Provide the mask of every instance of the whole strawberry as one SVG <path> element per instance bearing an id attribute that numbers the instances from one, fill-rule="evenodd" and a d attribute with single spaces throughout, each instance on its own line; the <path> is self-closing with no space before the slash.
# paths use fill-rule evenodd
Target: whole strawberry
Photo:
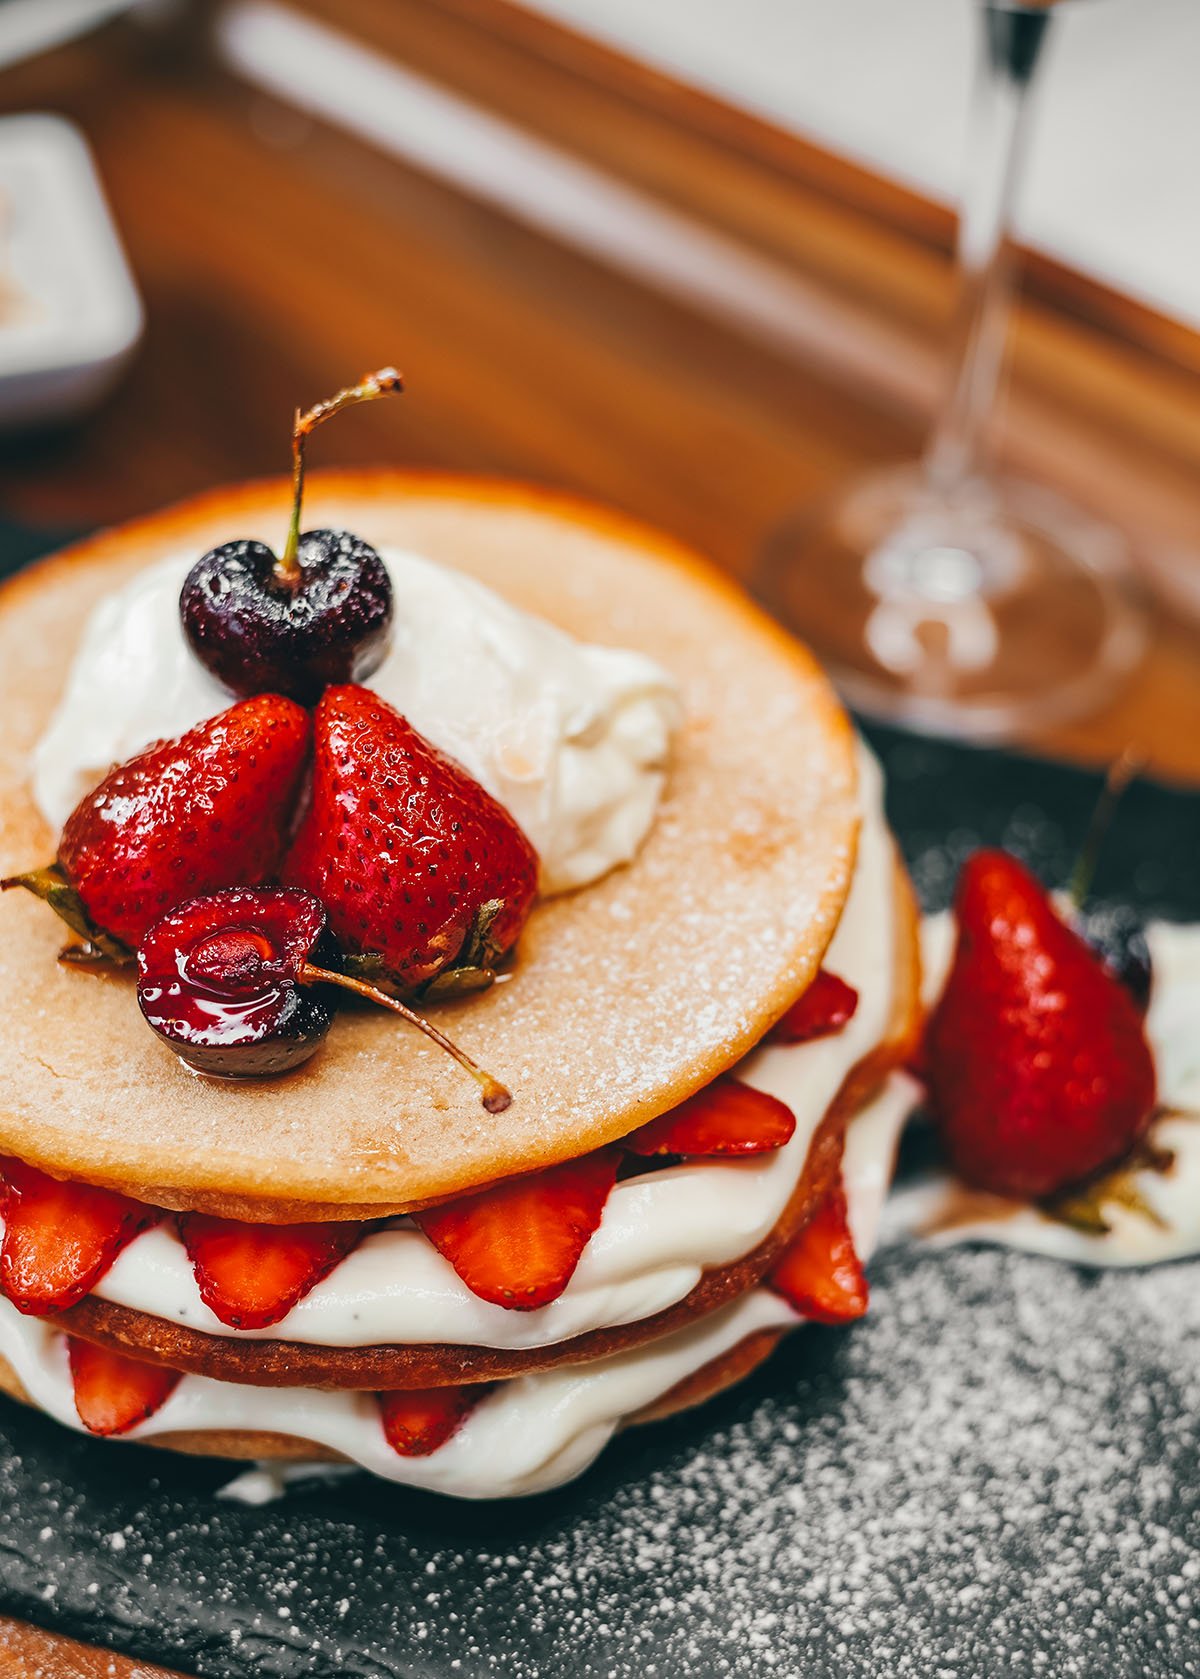
<path id="1" fill-rule="evenodd" d="M 1060 919 L 1042 885 L 1016 860 L 1002 851 L 981 851 L 969 859 L 960 878 L 956 902 L 958 940 L 948 983 L 927 1027 L 926 1053 L 932 1102 L 947 1153 L 957 1173 L 979 1188 L 1017 1197 L 1040 1199 L 1077 1183 L 1123 1157 L 1147 1127 L 1155 1102 L 1155 1069 L 1137 1004 L 1081 937 Z"/>
<path id="2" fill-rule="evenodd" d="M 347 685 L 327 689 L 315 712 L 313 798 L 282 874 L 286 884 L 303 887 L 325 903 L 332 929 L 341 946 L 403 994 L 412 994 L 436 981 L 438 989 L 453 990 L 489 982 L 494 966 L 515 944 L 535 899 L 539 859 L 513 817 L 456 762 L 433 747 L 396 711 L 363 687 Z"/>
<path id="3" fill-rule="evenodd" d="M 117 957 L 136 946 L 151 925 L 186 899 L 235 884 L 255 885 L 275 873 L 286 845 L 306 763 L 310 732 L 308 715 L 298 704 L 273 694 L 243 701 L 175 739 L 158 743 L 116 768 L 78 806 L 63 828 L 56 865 L 4 882 L 34 890 L 104 954 Z"/>

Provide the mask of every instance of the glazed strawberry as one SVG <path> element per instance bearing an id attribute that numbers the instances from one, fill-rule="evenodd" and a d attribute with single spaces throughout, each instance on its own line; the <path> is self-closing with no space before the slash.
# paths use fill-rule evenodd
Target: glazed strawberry
<path id="1" fill-rule="evenodd" d="M 788 1044 L 806 1042 L 838 1032 L 848 1023 L 856 1011 L 858 1003 L 858 992 L 835 975 L 822 968 L 805 992 L 778 1021 L 768 1035 L 768 1042 Z"/>
<path id="2" fill-rule="evenodd" d="M 458 765 L 421 737 L 399 713 L 361 686 L 327 689 L 316 711 L 312 803 L 282 873 L 287 884 L 303 887 L 326 903 L 333 931 L 342 946 L 404 994 L 413 994 L 440 975 L 449 989 L 452 967 L 459 985 L 488 983 L 495 965 L 515 944 L 536 896 L 538 861 L 532 846 L 508 812 Z"/>
<path id="3" fill-rule="evenodd" d="M 156 744 L 111 772 L 69 817 L 61 838 L 56 865 L 3 883 L 24 886 L 45 898 L 74 928 L 110 956 L 134 947 L 155 920 L 190 897 L 233 884 L 254 885 L 275 873 L 287 841 L 306 760 L 310 729 L 307 714 L 291 700 L 263 694 L 240 703 L 173 740 Z"/>
<path id="4" fill-rule="evenodd" d="M 444 1444 L 458 1429 L 466 1417 L 491 1390 L 491 1383 L 386 1392 L 377 1395 L 384 1431 L 388 1442 L 399 1455 L 406 1457 L 427 1456 Z"/>
<path id="5" fill-rule="evenodd" d="M 1121 1159 L 1146 1129 L 1155 1104 L 1155 1069 L 1137 1004 L 1084 939 L 1061 919 L 1040 883 L 1015 859 L 1001 851 L 981 851 L 967 861 L 959 882 L 956 904 L 958 938 L 949 980 L 926 1030 L 926 1072 L 944 1146 L 957 1173 L 983 1190 L 1033 1199 L 1051 1195 Z"/>
<path id="6" fill-rule="evenodd" d="M 0 1160 L 4 1183 L 3 1202 L 4 1232 L 0 1252 L 0 1292 L 22 1313 L 38 1316 L 64 1311 L 84 1297 L 108 1269 L 118 1254 L 136 1235 L 162 1219 L 161 1210 L 111 1191 L 77 1183 L 62 1182 L 14 1158 Z"/>
<path id="7" fill-rule="evenodd" d="M 69 1362 L 77 1414 L 89 1432 L 102 1436 L 122 1435 L 158 1411 L 180 1381 L 180 1373 L 171 1369 L 130 1358 L 84 1340 L 67 1336 Z"/>
<path id="8" fill-rule="evenodd" d="M 370 1226 L 355 1222 L 310 1223 L 285 1226 L 257 1225 L 192 1212 L 179 1217 L 179 1228 L 204 1303 L 226 1326 L 251 1331 L 277 1323 L 352 1249 Z"/>
<path id="9" fill-rule="evenodd" d="M 414 1220 L 467 1285 L 479 1298 L 510 1309 L 533 1310 L 559 1297 L 568 1283 L 590 1238 L 600 1224 L 606 1201 L 615 1181 L 619 1151 L 603 1149 L 577 1159 L 496 1186 L 483 1192 L 414 1213 Z"/>
<path id="10" fill-rule="evenodd" d="M 674 1155 L 689 1156 L 748 1155 L 779 1149 L 789 1140 L 795 1129 L 795 1117 L 785 1104 L 726 1073 L 684 1102 L 623 1139 L 621 1147 L 638 1156 Z"/>
<path id="11" fill-rule="evenodd" d="M 808 1320 L 828 1324 L 849 1322 L 865 1314 L 868 1304 L 868 1287 L 849 1227 L 844 1189 L 840 1177 L 813 1216 L 786 1251 L 770 1276 L 770 1285 Z"/>

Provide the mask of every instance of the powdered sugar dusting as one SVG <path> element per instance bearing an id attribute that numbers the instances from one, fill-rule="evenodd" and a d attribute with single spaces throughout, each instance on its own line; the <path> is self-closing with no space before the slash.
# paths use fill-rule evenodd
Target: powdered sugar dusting
<path id="1" fill-rule="evenodd" d="M 1084 1275 L 1049 1261 L 991 1251 L 893 1251 L 876 1266 L 872 1315 L 850 1333 L 808 1330 L 745 1387 L 692 1418 L 625 1435 L 576 1487 L 527 1504 L 463 1509 L 359 1481 L 295 1486 L 284 1503 L 253 1510 L 212 1502 L 207 1494 L 229 1476 L 219 1465 L 173 1467 L 148 1487 L 118 1448 L 63 1441 L 35 1467 L 9 1456 L 0 1479 L 0 1538 L 9 1593 L 54 1585 L 56 1611 L 72 1624 L 97 1609 L 84 1587 L 98 1578 L 100 1605 L 140 1651 L 215 1675 L 362 1675 L 380 1679 L 412 1673 L 630 1679 L 836 1673 L 840 1679 L 979 1679 L 983 1674 L 1180 1679 L 1200 1672 L 1199 1461 L 1194 1420 L 1200 1412 L 1200 1267 L 1191 1262 L 1136 1274 Z M 79 1534 L 99 1509 L 104 1531 L 128 1533 L 128 1551 L 78 1565 Z M 58 1503 L 53 1539 L 42 1543 L 21 1499 L 46 1509 L 48 1492 Z"/>

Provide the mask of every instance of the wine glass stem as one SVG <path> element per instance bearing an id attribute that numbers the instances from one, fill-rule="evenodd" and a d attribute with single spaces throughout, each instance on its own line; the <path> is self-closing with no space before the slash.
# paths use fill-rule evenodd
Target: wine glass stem
<path id="1" fill-rule="evenodd" d="M 967 175 L 961 208 L 957 247 L 960 290 L 948 393 L 927 445 L 925 464 L 930 483 L 943 494 L 980 471 L 984 440 L 1003 364 L 1011 288 L 1007 239 L 1028 124 L 1029 93 L 1048 30 L 1050 10 L 1020 10 L 985 0 L 981 6 L 980 57 L 972 109 Z"/>

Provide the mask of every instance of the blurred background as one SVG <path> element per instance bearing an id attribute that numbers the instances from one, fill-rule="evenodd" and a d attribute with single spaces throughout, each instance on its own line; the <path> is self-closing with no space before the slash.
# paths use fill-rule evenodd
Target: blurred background
<path id="1" fill-rule="evenodd" d="M 973 0 L 421 0 L 0 0 L 0 501 L 10 556 L 232 479 L 287 470 L 290 414 L 370 367 L 396 362 L 410 394 L 323 434 L 314 465 L 379 462 L 521 475 L 583 491 L 666 527 L 744 577 L 778 522 L 856 472 L 917 454 L 940 396 L 955 294 L 952 255 L 971 79 Z M 1025 731 L 1040 747 L 1098 761 L 1136 737 L 1159 773 L 1200 779 L 1200 101 L 1200 8 L 1191 0 L 1091 0 L 1057 8 L 1016 215 L 1023 287 L 1010 334 L 1011 378 L 993 430 L 997 457 L 1124 529 L 1153 611 L 1153 656 L 1095 718 Z"/>

